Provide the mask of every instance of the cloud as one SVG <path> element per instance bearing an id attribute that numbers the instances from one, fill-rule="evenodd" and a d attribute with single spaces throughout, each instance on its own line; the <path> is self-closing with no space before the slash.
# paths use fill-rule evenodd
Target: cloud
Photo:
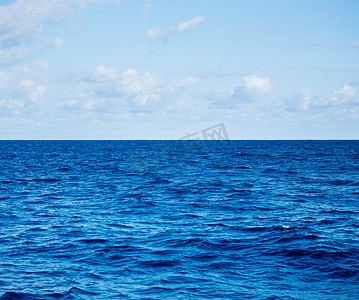
<path id="1" fill-rule="evenodd" d="M 42 96 L 45 92 L 46 91 L 46 87 L 39 85 L 36 84 L 33 80 L 29 79 L 25 79 L 20 82 L 19 87 L 20 91 L 24 94 L 22 95 L 27 95 L 27 98 L 30 99 L 31 102 L 37 102 Z"/>
<path id="2" fill-rule="evenodd" d="M 171 32 L 176 32 L 181 33 L 187 30 L 192 29 L 199 25 L 200 23 L 205 22 L 204 16 L 203 18 L 201 15 L 190 20 L 185 21 L 172 28 Z"/>
<path id="3" fill-rule="evenodd" d="M 307 111 L 309 110 L 309 106 L 311 101 L 311 94 L 310 89 L 306 88 L 304 88 L 299 92 L 291 96 L 284 99 L 285 105 L 285 110 L 292 112 Z"/>
<path id="4" fill-rule="evenodd" d="M 125 93 L 142 93 L 146 91 L 153 90 L 158 86 L 157 78 L 156 75 L 150 73 L 146 73 L 142 74 L 138 71 L 134 69 L 128 69 L 121 74 L 120 85 L 119 84 L 120 89 L 119 90 Z"/>
<path id="5" fill-rule="evenodd" d="M 7 49 L 1 49 L 1 46 L 0 49 L 0 66 L 8 66 L 12 65 L 20 60 L 25 58 L 29 56 L 30 54 L 34 53 L 35 48 L 31 47 L 25 47 L 21 46 L 19 47 Z"/>
<path id="6" fill-rule="evenodd" d="M 160 89 L 156 75 L 149 73 L 142 73 L 135 69 L 131 68 L 119 73 L 116 68 L 99 65 L 87 76 L 83 79 L 91 84 L 88 89 L 80 96 L 68 102 L 67 108 L 103 112 L 118 111 L 122 109 L 126 109 L 134 111 L 141 110 L 147 110 L 154 106 L 160 99 L 159 90 Z"/>
<path id="7" fill-rule="evenodd" d="M 38 69 L 44 70 L 49 68 L 50 67 L 49 63 L 45 62 L 47 61 L 38 60 L 36 62 L 35 60 L 32 64 L 32 67 L 34 67 Z"/>
<path id="8" fill-rule="evenodd" d="M 5 89 L 8 85 L 8 74 L 4 72 L 1 72 L 0 70 L 0 90 Z"/>
<path id="9" fill-rule="evenodd" d="M 22 101 L 9 98 L 11 99 L 0 99 L 0 115 L 2 115 L 4 113 L 9 113 L 15 115 L 19 115 L 21 111 L 25 106 L 25 103 Z"/>
<path id="10" fill-rule="evenodd" d="M 333 105 L 345 103 L 354 104 L 359 104 L 359 98 L 358 89 L 355 87 L 351 85 L 344 85 L 344 87 L 340 90 L 335 91 L 332 95 L 328 97 L 328 102 L 335 104 Z"/>
<path id="11" fill-rule="evenodd" d="M 244 77 L 244 89 L 249 93 L 256 95 L 264 95 L 269 93 L 270 91 L 270 82 L 268 77 L 267 76 L 262 78 L 257 76 L 258 75 L 249 75 Z"/>
<path id="12" fill-rule="evenodd" d="M 63 45 L 64 41 L 63 39 L 58 37 L 59 38 L 55 38 L 53 42 L 54 46 L 57 47 L 61 47 L 59 46 Z"/>
<path id="13" fill-rule="evenodd" d="M 89 75 L 85 76 L 83 80 L 88 83 L 87 89 L 80 95 L 67 102 L 67 109 L 72 109 L 92 111 L 112 113 L 125 112 L 144 112 L 170 110 L 181 95 L 188 92 L 189 87 L 198 84 L 200 77 L 190 76 L 185 78 L 173 84 L 166 83 L 159 79 L 156 74 L 145 72 L 144 73 L 132 68 L 120 72 L 114 67 L 107 67 L 103 65 L 99 65 L 92 70 Z"/>
<path id="14" fill-rule="evenodd" d="M 96 67 L 95 68 L 93 71 L 86 79 L 91 82 L 104 82 L 114 80 L 117 78 L 117 73 L 115 68 L 107 68 L 107 67 L 103 65 L 100 65 Z"/>
<path id="15" fill-rule="evenodd" d="M 159 27 L 153 28 L 148 31 L 144 36 L 145 38 L 153 40 L 177 35 L 194 28 L 198 26 L 201 23 L 205 22 L 205 18 L 201 16 L 199 16 L 192 19 L 182 22 L 177 25 L 172 27 L 170 30 L 166 30 Z"/>
<path id="16" fill-rule="evenodd" d="M 150 39 L 158 39 L 167 35 L 168 33 L 169 32 L 165 30 L 158 27 L 157 28 L 153 28 L 148 31 L 145 35 L 145 38 Z"/>
<path id="17" fill-rule="evenodd" d="M 307 88 L 303 89 L 299 92 L 291 96 L 284 99 L 285 111 L 292 112 L 296 113 L 301 112 L 306 112 L 307 114 L 316 113 L 329 113 L 331 112 L 336 113 L 340 112 L 345 113 L 351 111 L 358 111 L 356 109 L 352 110 L 353 107 L 359 107 L 359 93 L 358 88 L 352 85 L 344 85 L 342 89 L 334 91 L 333 93 L 328 96 L 322 97 L 312 97 L 309 89 Z"/>
<path id="18" fill-rule="evenodd" d="M 200 79 L 200 77 L 196 76 L 192 76 L 188 77 L 180 81 L 177 86 L 180 87 L 187 87 L 198 83 Z"/>
<path id="19" fill-rule="evenodd" d="M 144 18 L 146 19 L 147 18 L 147 14 L 151 7 L 152 7 L 152 3 L 151 1 L 147 1 L 144 5 L 140 7 L 140 11 L 143 17 Z"/>
<path id="20" fill-rule="evenodd" d="M 43 48 L 32 45 L 40 37 L 46 24 L 57 23 L 77 11 L 85 8 L 89 4 L 94 3 L 117 2 L 114 0 L 61 0 L 63 1 L 51 0 L 46 1 L 38 0 L 19 0 L 4 6 L 0 6 L 0 65 L 9 65 L 14 64 L 20 60 L 25 58 L 39 49 Z M 57 47 L 63 44 L 62 38 L 57 38 L 50 44 Z"/>
<path id="21" fill-rule="evenodd" d="M 344 85 L 342 89 L 334 91 L 331 95 L 324 97 L 320 97 L 312 99 L 310 103 L 310 108 L 314 110 L 317 109 L 347 109 L 353 106 L 359 106 L 359 94 L 358 90 L 355 86 L 351 85 Z"/>
<path id="22" fill-rule="evenodd" d="M 260 77 L 254 74 L 252 75 L 246 75 L 243 79 L 244 84 L 234 89 L 231 98 L 239 103 L 245 103 L 250 102 L 256 99 L 261 98 L 267 95 L 271 92 L 270 80 L 267 76 L 263 77 Z"/>
<path id="23" fill-rule="evenodd" d="M 120 73 L 118 72 L 117 68 L 113 67 L 107 67 L 103 65 L 99 65 L 93 69 L 90 74 L 84 77 L 84 81 L 95 84 L 92 87 L 97 93 L 112 97 L 120 96 L 124 94 L 135 93 L 141 93 L 145 91 L 155 89 L 157 85 L 157 77 L 153 74 L 147 72 L 145 73 L 140 73 L 137 69 L 130 68 Z"/>
<path id="24" fill-rule="evenodd" d="M 43 61 L 36 61 L 36 62 L 20 67 L 14 68 L 6 72 L 0 72 L 0 112 L 5 110 L 11 114 L 11 110 L 15 114 L 19 114 L 24 110 L 39 104 L 40 100 L 42 100 L 47 89 L 45 84 L 41 83 L 45 72 L 48 67 L 47 63 Z"/>
<path id="25" fill-rule="evenodd" d="M 0 46 L 8 48 L 12 46 L 26 43 L 36 38 L 41 34 L 46 23 L 55 23 L 60 21 L 65 17 L 69 15 L 76 10 L 83 8 L 88 4 L 92 2 L 99 2 L 92 0 L 69 0 L 57 1 L 53 0 L 49 1 L 32 0 L 23 1 L 19 0 L 7 6 L 0 6 Z"/>

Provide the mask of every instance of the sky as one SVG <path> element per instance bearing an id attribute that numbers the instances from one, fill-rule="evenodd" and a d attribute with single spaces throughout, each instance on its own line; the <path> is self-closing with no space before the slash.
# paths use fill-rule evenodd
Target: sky
<path id="1" fill-rule="evenodd" d="M 359 139 L 359 0 L 221 0 L 0 0 L 0 139 L 179 139 L 186 135 L 223 123 L 230 139 Z"/>

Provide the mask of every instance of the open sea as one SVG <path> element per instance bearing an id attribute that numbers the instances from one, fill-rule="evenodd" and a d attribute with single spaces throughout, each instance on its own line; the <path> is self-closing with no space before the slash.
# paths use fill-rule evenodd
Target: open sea
<path id="1" fill-rule="evenodd" d="M 359 141 L 0 141 L 0 299 L 52 300 L 70 299 L 359 299 Z"/>

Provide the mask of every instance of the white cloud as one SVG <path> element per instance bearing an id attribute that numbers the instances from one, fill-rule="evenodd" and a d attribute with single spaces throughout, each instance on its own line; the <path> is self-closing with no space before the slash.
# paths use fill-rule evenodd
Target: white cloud
<path id="1" fill-rule="evenodd" d="M 46 25 L 52 23 L 56 23 L 78 10 L 83 9 L 89 4 L 93 3 L 116 2 L 115 0 L 50 0 L 46 1 L 40 0 L 18 0 L 6 6 L 0 6 L 0 65 L 11 65 L 26 57 L 35 51 L 44 47 L 38 47 L 33 45 L 34 41 L 39 38 Z M 63 43 L 62 38 L 57 38 L 51 42 L 52 46 L 60 47 Z"/>
<path id="2" fill-rule="evenodd" d="M 22 91 L 24 95 L 27 95 L 28 99 L 30 99 L 31 102 L 37 102 L 42 96 L 45 92 L 46 91 L 46 87 L 36 84 L 33 80 L 27 79 L 23 80 L 22 80 L 19 85 L 20 90 Z"/>
<path id="3" fill-rule="evenodd" d="M 151 7 L 152 7 L 152 3 L 151 1 L 147 1 L 143 6 L 141 6 L 140 10 L 143 17 L 146 18 L 147 18 L 147 14 Z"/>
<path id="4" fill-rule="evenodd" d="M 326 97 L 319 98 L 313 99 L 313 100 L 310 104 L 312 108 L 332 108 L 336 107 L 337 108 L 341 108 L 359 104 L 359 96 L 358 89 L 352 85 L 344 85 L 342 89 L 334 91 L 332 94 Z"/>
<path id="5" fill-rule="evenodd" d="M 123 72 L 121 75 L 121 79 L 119 83 L 120 91 L 126 93 L 140 93 L 151 90 L 155 89 L 157 86 L 157 79 L 155 75 L 150 73 L 140 74 L 137 70 L 133 69 L 127 69 L 129 70 Z"/>
<path id="6" fill-rule="evenodd" d="M 176 35 L 184 32 L 188 30 L 193 29 L 199 25 L 201 23 L 205 22 L 205 18 L 201 16 L 199 16 L 192 19 L 182 22 L 177 25 L 172 27 L 171 30 L 166 30 L 159 27 L 153 28 L 148 31 L 145 35 L 145 38 L 154 40 L 157 39 Z"/>
<path id="7" fill-rule="evenodd" d="M 4 72 L 1 72 L 0 70 L 0 90 L 3 89 L 5 89 L 8 85 L 8 74 Z"/>
<path id="8" fill-rule="evenodd" d="M 144 73 L 132 68 L 126 70 L 118 73 L 116 68 L 101 65 L 96 67 L 84 80 L 89 84 L 88 88 L 80 96 L 67 102 L 67 108 L 73 109 L 112 113 L 127 112 L 144 112 L 170 110 L 181 95 L 187 92 L 189 86 L 193 86 L 199 82 L 199 77 L 191 76 L 185 78 L 173 84 L 170 84 L 158 79 L 156 74 L 146 72 Z"/>
<path id="9" fill-rule="evenodd" d="M 270 81 L 268 77 L 267 76 L 262 78 L 257 76 L 258 75 L 249 75 L 244 77 L 244 89 L 249 93 L 256 95 L 265 95 L 269 93 L 270 91 Z"/>
<path id="10" fill-rule="evenodd" d="M 338 90 L 334 92 L 331 96 L 329 96 L 328 100 L 334 104 L 349 103 L 354 103 L 358 102 L 359 98 L 358 92 L 357 88 L 354 87 L 350 85 L 346 85 L 340 90 Z"/>
<path id="11" fill-rule="evenodd" d="M 205 22 L 204 16 L 203 18 L 201 15 L 190 20 L 185 21 L 172 28 L 172 31 L 181 33 L 187 30 L 192 29 L 199 25 L 200 23 Z"/>
<path id="12" fill-rule="evenodd" d="M 311 99 L 311 93 L 309 89 L 305 88 L 300 91 L 300 92 L 289 97 L 284 100 L 285 102 L 285 108 L 286 110 L 291 112 L 308 111 Z"/>
<path id="13" fill-rule="evenodd" d="M 42 31 L 46 23 L 55 23 L 67 16 L 77 9 L 83 8 L 89 3 L 97 1 L 92 0 L 66 0 L 60 1 L 52 0 L 48 1 L 36 0 L 19 0 L 7 6 L 0 6 L 0 28 L 2 29 L 0 35 L 0 45 L 7 47 L 18 44 L 22 44 L 39 36 Z"/>
<path id="14" fill-rule="evenodd" d="M 1 100 L 0 98 L 0 116 L 4 110 L 7 114 L 8 112 L 11 114 L 16 115 L 20 114 L 20 111 L 25 107 L 25 103 L 22 101 L 9 98 L 11 99 Z"/>
<path id="15" fill-rule="evenodd" d="M 1 49 L 1 45 L 0 48 L 0 66 L 6 66 L 11 65 L 24 58 L 28 56 L 34 52 L 34 49 L 31 47 L 22 47 L 22 46 L 14 48 L 6 49 Z"/>
<path id="16" fill-rule="evenodd" d="M 162 96 L 157 93 L 145 93 L 141 94 L 137 94 L 128 98 L 127 105 L 132 108 L 130 109 L 133 111 L 149 111 L 158 108 L 157 104 L 159 104 L 161 97 Z"/>
<path id="17" fill-rule="evenodd" d="M 271 92 L 270 80 L 267 76 L 263 77 L 260 77 L 254 74 L 252 75 L 248 75 L 243 78 L 243 85 L 236 88 L 232 93 L 231 98 L 236 101 L 240 103 L 244 103 L 249 102 L 256 99 L 261 98 L 267 95 Z"/>
<path id="18" fill-rule="evenodd" d="M 45 62 L 47 61 L 40 60 L 35 61 L 33 63 L 33 67 L 39 67 L 39 68 L 44 70 L 49 68 L 50 67 L 49 63 Z"/>
<path id="19" fill-rule="evenodd" d="M 108 97 L 120 97 L 144 93 L 156 90 L 158 84 L 158 80 L 155 74 L 147 73 L 142 73 L 135 69 L 131 68 L 120 73 L 118 73 L 116 67 L 107 67 L 103 65 L 99 65 L 91 72 L 89 76 L 85 77 L 85 81 L 93 83 L 92 88 L 95 94 Z"/>
<path id="20" fill-rule="evenodd" d="M 107 67 L 103 65 L 99 65 L 92 71 L 90 75 L 84 79 L 90 83 L 89 89 L 74 100 L 68 101 L 67 108 L 104 112 L 118 111 L 122 109 L 136 110 L 141 109 L 148 109 L 160 100 L 158 80 L 154 74 L 148 73 L 142 73 L 135 69 L 130 68 L 118 74 L 115 67 Z"/>
<path id="21" fill-rule="evenodd" d="M 56 37 L 53 43 L 55 47 L 61 47 L 59 46 L 63 45 L 64 41 L 63 39 L 58 37 L 57 39 Z"/>
<path id="22" fill-rule="evenodd" d="M 98 110 L 102 110 L 101 106 L 104 101 L 104 99 L 93 99 L 89 98 L 89 96 L 85 94 L 84 94 L 77 96 L 77 99 L 69 101 L 66 106 L 68 108 L 74 110 L 82 110 L 87 111 Z"/>
<path id="23" fill-rule="evenodd" d="M 107 67 L 103 65 L 100 65 L 96 67 L 95 68 L 93 71 L 87 78 L 88 81 L 99 82 L 104 82 L 114 80 L 117 78 L 117 73 L 115 68 L 107 68 Z"/>
<path id="24" fill-rule="evenodd" d="M 157 28 L 153 28 L 148 31 L 145 35 L 145 38 L 150 39 L 156 39 L 160 38 L 164 36 L 169 32 L 165 30 L 158 27 Z"/>
<path id="25" fill-rule="evenodd" d="M 285 110 L 289 112 L 306 112 L 308 115 L 313 114 L 324 114 L 331 115 L 329 114 L 340 115 L 347 114 L 357 118 L 359 117 L 358 115 L 354 116 L 358 111 L 357 107 L 359 106 L 359 94 L 358 90 L 355 86 L 351 85 L 344 85 L 342 89 L 334 91 L 331 95 L 323 97 L 312 97 L 309 88 L 303 89 L 298 93 L 284 99 Z"/>
<path id="26" fill-rule="evenodd" d="M 188 77 L 182 80 L 178 83 L 178 87 L 185 87 L 193 85 L 198 83 L 200 79 L 200 77 L 195 77 L 191 76 L 189 77 Z"/>
<path id="27" fill-rule="evenodd" d="M 0 110 L 4 111 L 5 110 L 11 114 L 12 110 L 14 114 L 18 114 L 25 110 L 40 104 L 40 100 L 42 100 L 47 89 L 44 83 L 40 83 L 44 80 L 45 73 L 49 65 L 43 61 L 36 61 L 32 63 L 21 67 L 15 67 L 6 72 L 0 72 Z"/>

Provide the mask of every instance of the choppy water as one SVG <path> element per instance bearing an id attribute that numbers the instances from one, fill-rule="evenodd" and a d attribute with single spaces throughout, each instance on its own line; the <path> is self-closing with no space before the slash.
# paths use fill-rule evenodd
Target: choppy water
<path id="1" fill-rule="evenodd" d="M 229 299 L 359 299 L 359 141 L 92 141 L 0 141 L 0 299 Z"/>

